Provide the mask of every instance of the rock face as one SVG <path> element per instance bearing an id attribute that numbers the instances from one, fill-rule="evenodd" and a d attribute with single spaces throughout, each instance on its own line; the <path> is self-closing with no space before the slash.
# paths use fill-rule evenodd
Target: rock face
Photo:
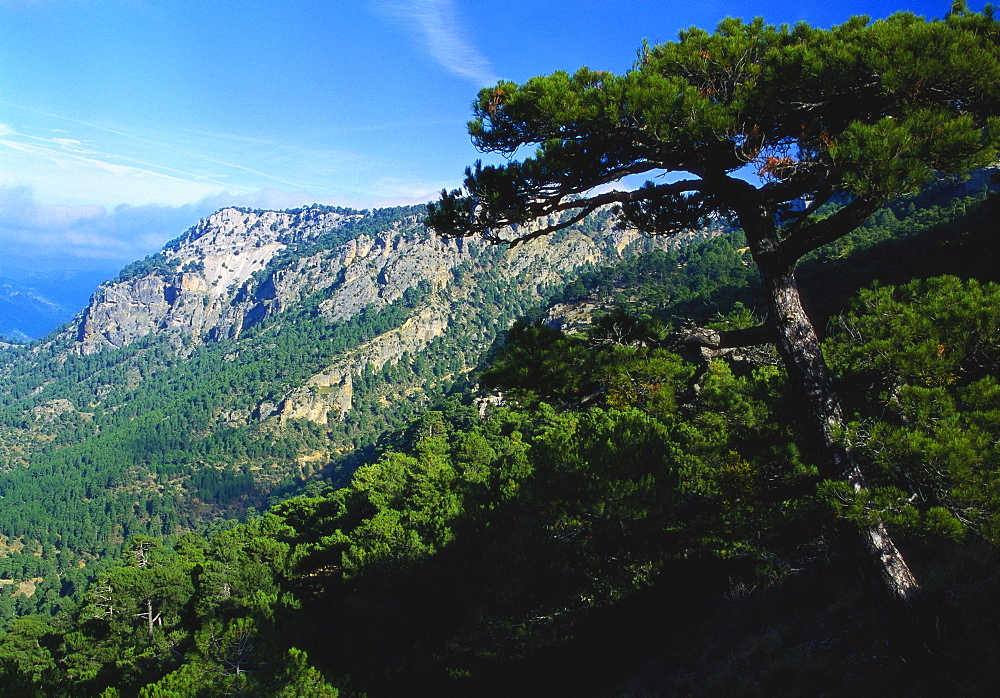
<path id="1" fill-rule="evenodd" d="M 176 331 L 194 338 L 234 336 L 242 329 L 244 317 L 256 304 L 240 297 L 256 273 L 265 271 L 277 255 L 291 243 L 314 239 L 329 229 L 344 225 L 351 217 L 336 213 L 319 214 L 311 217 L 279 212 L 247 212 L 235 209 L 223 209 L 198 224 L 159 256 L 165 264 L 133 277 L 106 283 L 99 288 L 77 323 L 77 338 L 81 354 L 92 354 L 108 348 L 122 347 L 151 332 L 159 330 Z M 266 304 L 258 312 L 263 317 L 267 312 Z"/>
<path id="2" fill-rule="evenodd" d="M 376 338 L 347 353 L 326 369 L 310 377 L 302 387 L 293 391 L 269 414 L 263 409 L 257 410 L 261 418 L 276 416 L 282 424 L 292 419 L 304 419 L 325 425 L 331 412 L 336 412 L 340 419 L 352 408 L 353 384 L 352 376 L 358 375 L 368 367 L 380 368 L 387 363 L 399 361 L 403 354 L 419 352 L 434 338 L 442 335 L 449 325 L 447 314 L 441 304 L 432 304 L 408 319 L 399 327 Z"/>
<path id="3" fill-rule="evenodd" d="M 249 327 L 326 289 L 333 292 L 319 307 L 330 321 L 350 318 L 366 307 L 382 307 L 399 299 L 405 290 L 424 280 L 441 286 L 449 279 L 451 269 L 469 259 L 474 245 L 433 238 L 417 221 L 372 235 L 362 233 L 334 249 L 321 249 L 314 254 L 298 257 L 282 266 L 275 265 L 290 244 L 307 244 L 359 220 L 363 215 L 309 211 L 305 213 L 259 212 L 225 209 L 202 221 L 160 255 L 159 264 L 149 272 L 101 285 L 77 322 L 76 339 L 82 355 L 125 346 L 154 331 L 174 332 L 198 341 L 234 338 Z"/>
<path id="4" fill-rule="evenodd" d="M 126 346 L 151 333 L 170 334 L 179 348 L 238 337 L 255 325 L 306 303 L 330 323 L 349 319 L 366 310 L 379 310 L 401 299 L 406 291 L 422 283 L 432 290 L 430 299 L 398 327 L 351 350 L 278 401 L 246 406 L 246 413 L 262 420 L 308 420 L 321 424 L 345 415 L 352 407 L 353 379 L 369 368 L 377 369 L 419 352 L 450 328 L 462 323 L 484 277 L 503 279 L 541 299 L 541 295 L 581 266 L 612 261 L 639 239 L 639 234 L 605 228 L 599 235 L 570 231 L 543 242 L 500 251 L 477 240 L 440 240 L 423 227 L 419 212 L 386 225 L 372 224 L 372 213 L 314 208 L 285 212 L 224 209 L 201 222 L 158 254 L 99 288 L 70 331 L 76 351 L 84 355 Z M 467 329 L 486 342 L 504 327 Z"/>

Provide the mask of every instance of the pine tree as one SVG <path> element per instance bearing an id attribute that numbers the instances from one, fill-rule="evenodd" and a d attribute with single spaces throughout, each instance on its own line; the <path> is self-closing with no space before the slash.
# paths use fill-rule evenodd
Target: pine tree
<path id="1" fill-rule="evenodd" d="M 855 230 L 889 200 L 909 192 L 942 173 L 959 175 L 996 161 L 1000 139 L 1000 26 L 990 7 L 978 14 L 957 6 L 944 20 L 928 20 L 903 12 L 875 22 L 859 16 L 829 30 L 726 18 L 713 33 L 693 28 L 682 32 L 678 41 L 642 48 L 633 69 L 621 76 L 586 68 L 534 78 L 522 85 L 506 81 L 480 91 L 469 130 L 479 150 L 507 155 L 508 165 L 477 164 L 466 170 L 465 188 L 448 192 L 428 208 L 427 223 L 443 237 L 481 236 L 496 244 L 516 245 L 558 231 L 612 204 L 622 223 L 652 234 L 671 234 L 699 228 L 709 219 L 727 218 L 742 228 L 761 277 L 768 313 L 761 326 L 735 332 L 695 331 L 686 340 L 709 350 L 766 343 L 776 344 L 802 408 L 802 439 L 812 444 L 824 476 L 846 481 L 856 492 L 867 489 L 863 470 L 840 440 L 844 419 L 821 353 L 817 332 L 803 306 L 794 270 L 801 257 Z M 892 626 L 911 636 L 918 614 L 919 586 L 883 523 L 843 531 L 865 568 L 877 578 Z M 656 178 L 638 189 L 606 188 L 636 174 Z M 526 146 L 537 146 L 532 157 L 513 159 Z"/>

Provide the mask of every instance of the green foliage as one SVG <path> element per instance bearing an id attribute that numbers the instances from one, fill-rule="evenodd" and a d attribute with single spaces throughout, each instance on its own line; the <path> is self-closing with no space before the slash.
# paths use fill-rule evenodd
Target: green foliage
<path id="1" fill-rule="evenodd" d="M 39 682 L 50 678 L 56 667 L 51 645 L 57 631 L 44 617 L 25 617 L 14 620 L 8 627 L 0 642 L 0 665 L 13 674 L 20 674 L 25 680 L 29 677 L 33 682 Z"/>
<path id="2" fill-rule="evenodd" d="M 180 536 L 171 547 L 145 537 L 131 540 L 119 563 L 104 570 L 88 588 L 83 605 L 70 623 L 63 617 L 59 629 L 36 617 L 15 620 L 0 641 L 0 669 L 12 680 L 63 696 L 60 686 L 94 695 L 111 684 L 130 695 L 168 696 L 179 695 L 336 695 L 336 691 L 310 666 L 304 654 L 290 646 L 279 630 L 279 621 L 286 620 L 298 605 L 287 589 L 290 574 L 300 556 L 290 541 L 294 531 L 271 513 L 215 535 L 210 543 L 197 535 Z"/>
<path id="3" fill-rule="evenodd" d="M 123 283 L 142 276 L 157 275 L 168 277 L 172 275 L 180 265 L 180 260 L 170 255 L 167 247 L 165 250 L 154 254 L 126 266 L 110 283 Z"/>
<path id="4" fill-rule="evenodd" d="M 183 362 L 169 341 L 149 337 L 126 349 L 87 356 L 65 355 L 60 344 L 34 350 L 5 365 L 0 422 L 5 470 L 0 479 L 5 505 L 0 511 L 0 527 L 13 544 L 21 535 L 30 548 L 0 558 L 0 578 L 41 580 L 33 597 L 0 597 L 0 617 L 9 619 L 23 613 L 69 611 L 98 567 L 92 555 L 112 559 L 129 536 L 174 534 L 221 515 L 238 515 L 251 506 L 263 509 L 275 487 L 282 496 L 295 490 L 298 454 L 340 450 L 351 454 L 341 473 L 370 458 L 377 435 L 388 428 L 401 428 L 439 395 L 462 386 L 490 340 L 481 328 L 503 325 L 526 309 L 530 296 L 511 293 L 509 282 L 468 266 L 462 310 L 445 335 L 433 341 L 423 353 L 355 377 L 353 410 L 324 429 L 305 423 L 278 429 L 267 423 L 234 424 L 230 419 L 248 404 L 276 403 L 286 391 L 328 364 L 332 357 L 399 323 L 425 304 L 441 300 L 426 288 L 416 288 L 396 305 L 330 326 L 315 309 L 324 297 L 316 296 L 300 311 L 292 311 L 248 330 L 241 340 L 197 345 Z M 528 352 L 525 337 L 512 342 L 483 380 L 502 379 L 510 396 L 568 406 L 591 399 L 617 406 L 669 412 L 680 398 L 667 380 L 674 370 L 667 357 L 621 345 L 617 356 L 594 350 L 610 340 L 641 343 L 660 338 L 664 330 L 651 317 L 669 327 L 683 317 L 704 322 L 741 304 L 762 312 L 740 234 L 721 234 L 674 251 L 631 256 L 622 266 L 592 270 L 553 297 L 571 303 L 583 298 L 609 310 L 616 304 L 647 320 L 630 325 L 611 313 L 588 338 L 562 338 L 537 329 L 539 346 Z M 949 199 L 939 188 L 894 206 L 841 242 L 855 252 L 836 261 L 848 248 L 817 261 L 816 292 L 831 305 L 874 271 L 901 274 L 921 260 L 907 257 L 898 240 L 913 245 L 930 226 L 937 238 L 961 234 L 945 224 L 964 213 L 990 219 L 979 199 Z M 46 421 L 30 415 L 54 399 L 67 399 L 73 408 Z M 605 231 L 609 214 L 585 224 Z M 927 258 L 942 258 L 935 241 Z M 487 251 L 487 263 L 499 253 Z"/>
<path id="5" fill-rule="evenodd" d="M 729 232 L 703 240 L 698 240 L 672 251 L 657 250 L 628 258 L 621 263 L 585 272 L 550 298 L 550 303 L 564 303 L 591 299 L 603 303 L 610 303 L 636 317 L 653 317 L 673 323 L 682 318 L 686 321 L 703 322 L 718 314 L 729 312 L 737 302 L 759 305 L 759 276 L 749 263 L 749 257 L 743 236 L 738 232 Z"/>
<path id="6" fill-rule="evenodd" d="M 516 405 L 470 423 L 465 409 L 428 412 L 392 441 L 397 449 L 358 469 L 349 485 L 326 498 L 286 501 L 276 511 L 298 531 L 309 553 L 301 568 L 332 572 L 345 583 L 342 610 L 330 621 L 346 634 L 339 666 L 349 666 L 376 682 L 438 663 L 431 655 L 443 652 L 454 676 L 471 671 L 494 656 L 528 653 L 570 636 L 576 619 L 645 588 L 693 558 L 731 560 L 735 573 L 777 578 L 809 556 L 820 516 L 809 490 L 817 477 L 790 441 L 790 415 L 783 403 L 781 373 L 771 367 L 740 378 L 719 363 L 702 379 L 699 399 L 683 404 L 694 369 L 666 350 L 610 340 L 642 336 L 637 323 L 628 332 L 614 315 L 598 325 L 590 337 L 570 337 L 535 326 L 517 329 L 492 370 L 491 383 L 518 397 Z M 392 668 L 375 659 L 375 644 L 392 635 Z M 540 368 L 535 384 L 512 368 L 523 362 Z M 413 647 L 404 629 L 417 627 L 427 639 Z M 544 401 L 557 394 L 568 411 L 557 411 Z M 587 402 L 575 398 L 578 384 L 594 391 Z M 560 384 L 573 373 L 581 377 L 577 386 Z"/>
<path id="7" fill-rule="evenodd" d="M 930 387 L 958 384 L 964 385 L 987 374 L 995 374 L 1000 368 L 1000 292 L 995 284 L 981 285 L 974 281 L 964 282 L 954 277 L 941 277 L 895 287 L 878 287 L 861 293 L 851 312 L 836 323 L 836 332 L 846 338 L 830 346 L 830 358 L 839 366 L 849 367 L 866 388 L 884 391 L 907 385 Z"/>
<path id="8" fill-rule="evenodd" d="M 332 290 L 304 300 L 302 307 L 246 330 L 243 340 L 194 347 L 184 363 L 167 343 L 150 338 L 117 353 L 67 357 L 57 345 L 17 351 L 31 362 L 6 368 L 0 429 L 34 438 L 3 453 L 8 470 L 0 480 L 3 578 L 40 579 L 33 598 L 0 594 L 0 614 L 9 619 L 39 607 L 54 615 L 15 619 L 0 640 L 0 682 L 19 694 L 335 696 L 337 691 L 299 648 L 348 687 L 387 695 L 495 686 L 492 679 L 575 643 L 594 620 L 640 599 L 669 619 L 667 633 L 682 634 L 692 588 L 714 597 L 784 583 L 821 564 L 835 515 L 906 532 L 914 546 L 961 539 L 1000 544 L 1000 287 L 950 278 L 871 288 L 835 323 L 825 348 L 853 422 L 843 434 L 874 467 L 866 490 L 823 479 L 793 427 L 797 414 L 784 371 L 753 355 L 694 364 L 663 348 L 665 325 L 679 317 L 747 326 L 759 309 L 742 236 L 727 233 L 674 252 L 656 252 L 587 274 L 557 295 L 559 300 L 595 299 L 634 313 L 605 312 L 584 333 L 569 335 L 526 321 L 515 325 L 480 381 L 503 395 L 504 407 L 478 409 L 465 394 L 423 409 L 475 364 L 489 336 L 463 341 L 462 333 L 502 325 L 525 310 L 531 292 L 509 293 L 509 279 L 484 277 L 472 264 L 455 270 L 466 309 L 427 351 L 357 377 L 356 410 L 331 428 L 220 427 L 240 405 L 272 403 L 339 354 L 397 326 L 438 293 L 425 286 L 412 289 L 397 303 L 341 323 L 326 323 L 319 309 Z M 828 31 L 726 20 L 715 34 L 690 29 L 677 43 L 648 49 L 623 78 L 586 70 L 483 91 L 472 131 L 484 145 L 511 152 L 529 135 L 546 136 L 537 158 L 503 168 L 476 168 L 475 183 L 497 188 L 497 206 L 525 206 L 523 184 L 556 182 L 559 197 L 632 166 L 650 133 L 664 162 L 730 171 L 755 158 L 775 191 L 807 193 L 815 167 L 833 175 L 840 193 L 811 222 L 835 221 L 856 197 L 877 199 L 909 188 L 934 168 L 961 171 L 995 150 L 994 124 L 969 115 L 995 111 L 995 21 L 957 7 L 944 22 L 928 22 L 903 14 L 870 25 L 859 19 Z M 294 498 L 203 537 L 178 533 L 211 517 L 181 516 L 191 503 L 237 512 L 268 494 L 260 467 L 314 449 L 355 447 L 359 466 L 343 487 Z M 977 199 L 937 202 L 916 198 L 896 203 L 806 261 L 835 278 L 862 259 L 884 260 L 893 243 L 982 207 Z M 785 656 L 781 671 L 807 670 L 832 681 L 817 652 L 834 638 L 832 626 L 813 644 L 798 625 L 784 637 L 734 649 L 730 675 L 681 683 L 688 692 L 753 690 L 732 677 L 769 654 Z M 625 205 L 623 214 L 642 227 L 685 229 L 720 202 L 649 186 L 644 193 L 681 210 Z M 337 211 L 346 221 L 326 238 L 291 240 L 279 268 L 417 211 Z M 60 398 L 74 406 L 41 426 L 27 414 Z M 459 197 L 444 197 L 437 214 L 479 215 Z M 91 585 L 79 567 L 96 551 L 107 557 Z M 174 273 L 167 254 L 129 273 Z M 849 290 L 817 277 L 832 306 Z M 611 155 L 595 163 L 586 149 L 596 143 Z M 312 206 L 294 213 L 307 223 L 324 211 Z M 603 212 L 583 224 L 600 231 L 611 213 Z M 807 105 L 819 95 L 833 105 L 821 114 Z M 941 56 L 929 56 L 925 43 L 938 41 Z M 765 684 L 772 692 L 784 685 L 777 674 Z M 60 378 L 44 386 L 31 373 Z"/>
<path id="9" fill-rule="evenodd" d="M 997 545 L 1000 541 L 1000 452 L 997 447 L 1000 424 L 1000 350 L 1000 286 L 941 276 L 896 287 L 878 287 L 862 293 L 851 312 L 840 319 L 826 350 L 832 364 L 845 374 L 842 390 L 850 397 L 856 420 L 850 437 L 857 440 L 862 453 L 876 465 L 875 473 L 884 487 L 876 501 L 861 501 L 837 487 L 830 492 L 846 503 L 846 514 L 854 518 L 877 515 L 902 526 L 919 527 L 939 535 L 960 539 L 970 528 Z"/>
<path id="10" fill-rule="evenodd" d="M 681 33 L 678 41 L 644 49 L 632 70 L 621 76 L 586 69 L 534 78 L 522 85 L 504 81 L 480 91 L 469 130 L 479 150 L 507 154 L 508 164 L 469 167 L 462 189 L 443 191 L 439 201 L 428 206 L 427 223 L 444 237 L 480 236 L 496 244 L 516 245 L 551 233 L 606 204 L 617 204 L 622 222 L 647 233 L 671 235 L 702 226 L 711 215 L 731 219 L 742 227 L 765 289 L 766 319 L 755 336 L 774 343 L 784 363 L 821 471 L 829 478 L 851 479 L 861 498 L 872 496 L 850 452 L 831 441 L 844 422 L 820 351 L 818 334 L 801 300 L 794 268 L 804 256 L 854 231 L 890 199 L 915 191 L 939 172 L 960 175 L 995 162 L 1000 148 L 1000 25 L 991 10 L 980 14 L 952 12 L 943 20 L 929 21 L 904 12 L 873 23 L 861 16 L 829 29 L 765 25 L 763 20 L 724 19 L 713 34 L 696 28 Z M 881 569 L 876 577 L 892 615 L 914 623 L 918 585 L 891 538 L 879 533 L 886 543 L 879 553 L 870 545 L 860 555 Z M 632 189 L 606 189 L 629 175 L 682 173 L 682 178 Z M 738 175 L 750 163 L 757 164 L 757 182 Z M 721 347 L 748 337 L 745 333 L 720 336 Z M 821 215 L 821 207 L 836 200 L 841 206 L 831 215 Z M 535 147 L 534 156 L 513 160 L 524 147 Z"/>
<path id="11" fill-rule="evenodd" d="M 319 469 L 341 478 L 373 453 L 373 444 L 386 429 L 402 427 L 435 399 L 464 384 L 493 340 L 493 327 L 505 326 L 550 287 L 537 285 L 531 267 L 505 277 L 492 268 L 500 253 L 487 249 L 482 262 L 468 262 L 455 271 L 462 283 L 433 289 L 426 282 L 405 290 L 397 302 L 365 309 L 348 319 L 330 323 L 321 308 L 345 280 L 331 277 L 329 286 L 281 313 L 244 328 L 239 338 L 181 342 L 171 333 L 147 336 L 124 348 L 87 355 L 75 353 L 71 339 L 63 337 L 14 354 L 0 366 L 0 486 L 0 531 L 14 544 L 53 546 L 39 557 L 15 551 L 0 560 L 0 572 L 18 580 L 45 577 L 46 593 L 16 601 L 0 597 L 0 619 L 27 612 L 59 610 L 62 581 L 55 575 L 70 572 L 73 599 L 79 602 L 83 576 L 94 576 L 103 560 L 113 559 L 127 539 L 137 535 L 164 536 L 198 528 L 220 517 L 239 517 L 251 507 L 261 509 L 296 490 L 304 479 L 318 480 Z M 275 418 L 286 396 L 348 352 L 403 325 L 408 319 L 440 304 L 456 307 L 447 329 L 425 348 L 354 377 L 351 411 L 332 415 L 327 425 Z M 286 240 L 286 254 L 265 270 L 267 275 L 311 255 L 334 255 L 343 241 L 364 234 L 376 236 L 391 228 L 418 239 L 427 237 L 410 208 L 360 212 L 311 208 L 292 212 L 302 227 L 319 225 L 330 212 L 341 217 L 329 233 Z M 584 225 L 592 235 L 607 229 L 607 219 Z M 293 228 L 278 235 L 295 237 Z"/>
<path id="12" fill-rule="evenodd" d="M 489 685 L 504 668 L 572 642 L 600 615 L 652 592 L 667 607 L 690 582 L 736 596 L 756 587 L 786 583 L 825 558 L 832 515 L 886 523 L 917 541 L 979 537 L 996 542 L 1000 387 L 996 382 L 1000 292 L 995 285 L 945 278 L 863 291 L 853 309 L 838 320 L 826 350 L 855 421 L 848 435 L 877 466 L 874 485 L 859 496 L 838 483 L 822 480 L 792 428 L 797 414 L 780 367 L 744 359 L 695 365 L 661 347 L 663 325 L 618 314 L 601 315 L 587 332 L 569 335 L 534 324 L 517 324 L 483 376 L 483 384 L 501 391 L 507 404 L 480 415 L 476 404 L 448 399 L 381 440 L 381 454 L 358 468 L 346 486 L 328 493 L 290 499 L 266 513 L 204 539 L 187 535 L 165 544 L 140 538 L 87 589 L 79 614 L 59 627 L 35 618 L 17 622 L 0 642 L 1 675 L 29 692 L 69 685 L 95 694 L 110 684 L 137 695 L 337 695 L 299 646 L 330 676 L 351 676 L 348 686 L 383 694 Z M 631 294 L 622 274 L 605 292 Z M 748 322 L 747 311 L 737 306 L 729 322 Z"/>
<path id="13" fill-rule="evenodd" d="M 304 309 L 298 317 L 254 331 L 239 345 L 231 341 L 203 345 L 184 362 L 177 362 L 167 341 L 150 338 L 125 349 L 89 357 L 70 357 L 59 370 L 60 378 L 29 397 L 8 396 L 8 420 L 55 396 L 84 407 L 111 381 L 112 388 L 92 413 L 73 412 L 74 428 L 60 430 L 58 440 L 38 448 L 27 471 L 21 468 L 4 473 L 0 486 L 6 505 L 0 515 L 0 525 L 7 535 L 40 538 L 78 553 L 111 551 L 125 538 L 138 533 L 159 536 L 198 523 L 186 501 L 193 497 L 236 513 L 249 504 L 262 504 L 274 482 L 259 482 L 247 468 L 250 463 L 291 461 L 308 442 L 309 431 L 271 435 L 265 425 L 213 427 L 220 414 L 246 405 L 275 400 L 329 364 L 333 357 L 402 323 L 426 296 L 428 290 L 420 287 L 381 311 L 367 311 L 341 323 L 330 323 Z M 116 489 L 143 477 L 152 483 L 140 488 L 138 503 L 122 501 L 116 494 Z M 54 515 L 70 523 L 56 540 L 45 534 Z M 135 373 L 142 377 L 130 387 L 129 375 Z"/>
<path id="14" fill-rule="evenodd" d="M 613 315 L 589 335 L 568 336 L 539 326 L 519 325 L 485 376 L 514 404 L 469 427 L 442 413 L 426 413 L 376 464 L 360 469 L 351 485 L 327 500 L 289 501 L 281 510 L 297 530 L 314 529 L 305 569 L 340 569 L 348 585 L 336 619 L 351 638 L 338 665 L 387 690 L 443 661 L 450 677 L 476 677 L 500 656 L 531 652 L 566 641 L 589 612 L 683 573 L 693 560 L 718 560 L 734 588 L 749 588 L 787 578 L 824 555 L 830 502 L 839 502 L 839 513 L 861 522 L 879 520 L 914 536 L 967 537 L 966 524 L 989 538 L 1000 504 L 995 494 L 996 380 L 980 375 L 989 362 L 982 353 L 997 328 L 995 287 L 947 280 L 863 293 L 859 311 L 845 317 L 828 350 L 858 408 L 885 413 L 886 405 L 873 401 L 872 377 L 884 382 L 904 367 L 914 376 L 943 375 L 920 368 L 920 355 L 937 356 L 937 334 L 931 352 L 913 349 L 920 343 L 897 324 L 927 318 L 954 331 L 946 343 L 964 348 L 950 370 L 969 375 L 946 386 L 957 395 L 949 404 L 942 386 L 923 386 L 923 393 L 897 395 L 907 434 L 875 437 L 877 428 L 892 428 L 892 419 L 876 426 L 862 454 L 879 462 L 884 474 L 859 496 L 838 483 L 821 480 L 815 466 L 802 457 L 793 427 L 795 412 L 780 368 L 715 362 L 696 379 L 678 358 L 645 345 L 650 336 L 624 330 Z M 647 384 L 650 374 L 671 387 L 674 398 L 668 409 L 620 387 L 623 375 L 633 384 Z M 369 655 L 388 635 L 422 627 L 419 645 L 400 638 L 392 643 L 392 667 Z M 869 334 L 891 338 L 897 331 L 910 339 L 873 352 Z M 863 363 L 833 358 L 839 352 L 885 362 L 876 370 Z M 512 471 L 506 453 L 515 444 L 520 454 Z M 938 456 L 948 455 L 949 481 L 941 481 L 942 462 Z M 561 412 L 543 401 L 558 400 Z M 383 626 L 387 635 L 366 630 Z"/>
<path id="15" fill-rule="evenodd" d="M 953 13 L 943 20 L 929 20 L 902 11 L 878 22 L 860 16 L 826 30 L 802 24 L 777 26 L 727 17 L 712 33 L 694 27 L 681 33 L 678 41 L 643 48 L 633 69 L 622 75 L 582 68 L 573 74 L 561 71 L 523 83 L 503 82 L 480 91 L 468 131 L 482 151 L 512 154 L 527 146 L 536 146 L 535 155 L 500 166 L 476 164 L 467 170 L 465 189 L 448 192 L 428 208 L 428 224 L 448 237 L 480 234 L 498 243 L 531 238 L 559 229 L 557 224 L 518 233 L 518 227 L 550 214 L 583 214 L 605 203 L 620 203 L 623 220 L 651 233 L 672 233 L 698 227 L 708 212 L 751 218 L 745 186 L 732 186 L 726 175 L 755 164 L 761 177 L 773 184 L 756 190 L 761 202 L 778 210 L 803 195 L 824 200 L 842 194 L 868 212 L 832 237 L 840 237 L 870 215 L 870 206 L 913 191 L 937 171 L 960 174 L 994 162 L 1000 142 L 1000 62 L 997 51 L 998 23 L 991 13 Z M 687 173 L 693 177 L 674 184 L 649 184 L 639 191 L 587 195 L 597 184 L 614 182 L 625 176 L 666 170 Z M 792 260 L 830 238 L 831 231 L 797 222 L 789 252 Z M 515 226 L 514 238 L 507 238 L 506 226 Z"/>
<path id="16" fill-rule="evenodd" d="M 602 395 L 613 406 L 621 408 L 636 406 L 663 413 L 671 412 L 677 404 L 677 392 L 691 372 L 690 368 L 682 366 L 677 356 L 664 350 L 649 349 L 646 344 L 655 342 L 660 329 L 656 323 L 636 321 L 622 314 L 602 317 L 586 335 L 567 335 L 539 324 L 515 323 L 508 335 L 508 343 L 495 357 L 492 365 L 481 374 L 481 385 L 486 388 L 502 388 L 509 398 L 531 406 L 542 400 L 564 406 L 582 405 Z M 612 351 L 600 351 L 603 346 L 610 346 Z"/>

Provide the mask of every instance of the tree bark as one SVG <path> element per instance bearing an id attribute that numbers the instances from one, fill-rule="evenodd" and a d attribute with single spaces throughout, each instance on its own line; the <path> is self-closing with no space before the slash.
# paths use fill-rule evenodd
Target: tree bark
<path id="1" fill-rule="evenodd" d="M 784 360 L 792 388 L 796 390 L 806 428 L 805 433 L 814 439 L 822 476 L 847 481 L 856 493 L 867 488 L 861 467 L 841 441 L 844 425 L 842 410 L 834 393 L 815 328 L 803 309 L 793 271 L 788 270 L 774 278 L 764 278 L 764 284 L 775 326 L 779 352 Z M 860 549 L 860 560 L 866 578 L 878 584 L 882 591 L 881 605 L 894 625 L 912 625 L 917 622 L 917 609 L 920 587 L 883 523 L 863 527 L 855 533 L 841 532 L 856 540 L 849 547 Z"/>
<path id="2" fill-rule="evenodd" d="M 750 221 L 745 207 L 741 220 L 753 256 L 760 272 L 768 311 L 767 319 L 789 377 L 789 384 L 799 404 L 804 424 L 803 433 L 814 448 L 821 473 L 825 478 L 847 481 L 856 493 L 866 489 L 863 471 L 843 442 L 844 420 L 842 410 L 834 392 L 815 327 L 803 308 L 793 268 L 795 262 L 782 252 L 770 212 L 759 203 Z M 906 653 L 921 636 L 919 605 L 921 594 L 920 586 L 883 523 L 859 527 L 845 522 L 840 527 L 840 535 L 849 552 L 856 560 L 867 586 L 875 592 L 879 605 L 886 615 L 891 639 Z"/>

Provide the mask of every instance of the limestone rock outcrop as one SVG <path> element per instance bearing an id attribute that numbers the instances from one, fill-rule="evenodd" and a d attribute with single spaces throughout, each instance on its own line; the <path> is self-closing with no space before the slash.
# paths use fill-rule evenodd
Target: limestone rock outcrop
<path id="1" fill-rule="evenodd" d="M 398 219 L 389 226 L 373 224 L 372 213 L 313 207 L 287 212 L 223 209 L 202 221 L 155 256 L 124 271 L 120 278 L 102 285 L 69 331 L 77 352 L 87 355 L 128 345 L 151 333 L 168 334 L 180 352 L 202 343 L 236 338 L 253 326 L 288 310 L 308 307 L 331 323 L 347 320 L 366 310 L 377 311 L 401 299 L 407 291 L 423 283 L 431 297 L 399 326 L 335 358 L 330 365 L 279 399 L 243 407 L 243 414 L 262 420 L 306 419 L 321 424 L 342 417 L 351 409 L 355 378 L 371 366 L 376 370 L 418 353 L 465 318 L 467 307 L 475 305 L 483 278 L 500 279 L 539 300 L 581 266 L 611 262 L 641 238 L 638 233 L 607 228 L 596 234 L 570 230 L 549 240 L 501 251 L 478 240 L 440 240 L 424 227 L 419 213 Z M 486 345 L 503 327 L 467 328 Z"/>

